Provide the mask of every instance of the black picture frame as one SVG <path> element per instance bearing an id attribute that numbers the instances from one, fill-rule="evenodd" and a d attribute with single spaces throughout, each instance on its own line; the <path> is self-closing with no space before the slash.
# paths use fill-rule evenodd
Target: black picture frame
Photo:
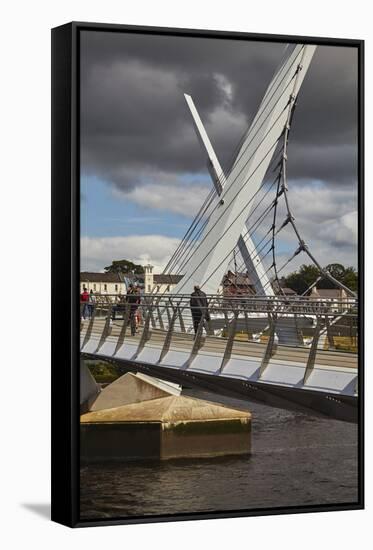
<path id="1" fill-rule="evenodd" d="M 218 518 L 288 514 L 312 512 L 364 509 L 364 265 L 364 40 L 229 32 L 223 31 L 182 29 L 91 23 L 73 22 L 52 29 L 52 248 L 52 469 L 52 520 L 70 527 L 78 527 Z M 359 275 L 359 486 L 359 498 L 356 504 L 323 505 L 251 510 L 206 512 L 99 520 L 79 520 L 79 330 L 80 316 L 78 299 L 79 291 L 79 248 L 80 226 L 79 212 L 80 198 L 79 179 L 80 165 L 79 142 L 80 131 L 79 124 L 79 58 L 80 32 L 88 30 L 133 33 L 141 34 L 250 40 L 344 46 L 358 48 L 358 124 L 358 196 L 359 218 L 358 235 Z"/>

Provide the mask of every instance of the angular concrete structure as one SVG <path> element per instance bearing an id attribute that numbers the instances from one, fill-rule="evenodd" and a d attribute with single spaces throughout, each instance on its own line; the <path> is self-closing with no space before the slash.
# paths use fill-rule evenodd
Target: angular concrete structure
<path id="1" fill-rule="evenodd" d="M 104 389 L 103 389 L 89 409 L 92 411 L 99 411 L 105 409 L 109 409 L 123 406 L 128 404 L 167 397 L 171 395 L 180 395 L 181 391 L 181 387 L 175 384 L 170 383 L 139 373 L 135 374 L 128 372 L 110 384 Z"/>
<path id="2" fill-rule="evenodd" d="M 100 393 L 100 387 L 96 382 L 90 371 L 84 361 L 85 360 L 81 360 L 80 363 L 80 413 L 87 412 L 90 408 Z"/>
<path id="3" fill-rule="evenodd" d="M 182 396 L 170 396 L 161 398 L 88 413 L 81 416 L 81 456 L 83 460 L 115 460 L 160 459 L 208 457 L 247 454 L 251 451 L 251 412 L 232 409 L 206 401 Z"/>

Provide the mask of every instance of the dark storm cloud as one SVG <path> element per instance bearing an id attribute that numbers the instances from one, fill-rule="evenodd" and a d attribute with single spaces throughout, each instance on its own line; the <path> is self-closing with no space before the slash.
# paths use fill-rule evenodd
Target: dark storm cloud
<path id="1" fill-rule="evenodd" d="M 168 174 L 197 173 L 205 169 L 205 159 L 198 144 L 183 96 L 184 92 L 191 94 L 223 165 L 228 165 L 238 141 L 255 114 L 265 90 L 283 53 L 284 45 L 280 44 L 194 38 L 150 36 L 87 32 L 82 35 L 81 91 L 82 169 L 86 174 L 95 174 L 124 190 L 129 190 L 153 177 L 158 180 Z M 335 184 L 354 183 L 356 179 L 357 59 L 354 49 L 324 46 L 318 48 L 301 90 L 291 135 L 289 175 L 298 180 L 317 179 Z"/>

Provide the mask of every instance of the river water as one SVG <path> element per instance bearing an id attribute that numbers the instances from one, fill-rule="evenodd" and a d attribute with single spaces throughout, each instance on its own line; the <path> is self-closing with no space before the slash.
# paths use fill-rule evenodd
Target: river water
<path id="1" fill-rule="evenodd" d="M 323 504 L 354 503 L 358 498 L 358 437 L 356 425 L 330 419 L 316 417 L 225 397 L 217 396 L 203 391 L 189 390 L 184 394 L 240 408 L 248 409 L 253 413 L 252 428 L 252 454 L 244 457 L 233 457 L 155 462 L 85 464 L 81 469 L 81 519 L 101 519 L 208 511 L 227 511 Z"/>

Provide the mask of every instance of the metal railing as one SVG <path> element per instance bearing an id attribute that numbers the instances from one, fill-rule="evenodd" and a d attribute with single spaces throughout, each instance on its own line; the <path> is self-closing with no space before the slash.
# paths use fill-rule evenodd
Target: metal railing
<path id="1" fill-rule="evenodd" d="M 207 307 L 191 308 L 189 295 L 140 295 L 138 304 L 130 303 L 126 300 L 85 302 L 81 303 L 81 313 L 89 318 L 83 338 L 82 351 L 92 337 L 96 321 L 100 324 L 95 336 L 98 341 L 95 353 L 99 354 L 101 348 L 112 333 L 112 327 L 116 325 L 114 358 L 130 336 L 135 336 L 136 353 L 131 359 L 136 360 L 154 333 L 162 336 L 157 342 L 161 347 L 156 364 L 163 361 L 173 345 L 180 346 L 180 335 L 184 334 L 183 343 L 187 343 L 188 358 L 184 368 L 189 368 L 203 346 L 217 347 L 216 358 L 221 360 L 216 373 L 221 373 L 239 346 L 241 357 L 246 344 L 248 357 L 254 352 L 259 362 L 258 380 L 262 378 L 272 358 L 281 348 L 292 357 L 291 349 L 300 348 L 305 351 L 295 361 L 304 361 L 304 372 L 303 383 L 306 384 L 317 362 L 318 354 L 325 352 L 330 360 L 334 352 L 339 352 L 338 360 L 342 366 L 354 367 L 358 343 L 357 300 L 351 299 L 332 302 L 325 300 L 311 300 L 303 298 L 225 297 L 218 295 L 206 295 Z"/>
<path id="2" fill-rule="evenodd" d="M 96 319 L 101 319 L 103 325 L 101 339 L 102 344 L 110 333 L 114 321 L 122 327 L 118 339 L 117 350 L 122 345 L 130 326 L 132 334 L 134 325 L 141 335 L 140 348 L 142 349 L 154 330 L 165 332 L 163 357 L 169 349 L 173 334 L 181 333 L 194 334 L 193 357 L 198 353 L 205 335 L 226 340 L 226 352 L 230 355 L 234 340 L 246 341 L 266 344 L 267 348 L 264 364 L 268 362 L 277 345 L 283 345 L 308 348 L 313 355 L 319 349 L 356 353 L 358 341 L 357 300 L 353 299 L 334 301 L 309 299 L 304 297 L 295 298 L 250 296 L 226 297 L 219 295 L 206 295 L 207 307 L 190 307 L 190 295 L 151 295 L 143 294 L 138 296 L 139 304 L 128 303 L 126 297 L 113 296 L 116 300 L 107 300 L 111 297 L 105 294 L 105 300 L 81 303 L 81 317 L 90 320 L 84 341 L 89 339 Z"/>
<path id="3" fill-rule="evenodd" d="M 223 310 L 230 310 L 238 308 L 250 312 L 265 312 L 279 311 L 291 313 L 299 313 L 310 314 L 325 313 L 329 315 L 337 313 L 357 311 L 358 304 L 358 300 L 354 298 L 349 298 L 336 300 L 328 299 L 318 299 L 311 297 L 297 296 L 293 297 L 248 295 L 249 296 L 226 296 L 219 294 L 206 295 L 209 308 Z M 147 307 L 157 305 L 164 307 L 172 306 L 188 307 L 191 296 L 186 294 L 180 294 L 176 295 L 168 294 L 138 294 L 142 305 Z M 82 302 L 81 304 L 90 304 L 97 307 L 117 305 L 125 305 L 127 302 L 127 295 L 113 294 L 94 294 L 94 302 Z"/>

